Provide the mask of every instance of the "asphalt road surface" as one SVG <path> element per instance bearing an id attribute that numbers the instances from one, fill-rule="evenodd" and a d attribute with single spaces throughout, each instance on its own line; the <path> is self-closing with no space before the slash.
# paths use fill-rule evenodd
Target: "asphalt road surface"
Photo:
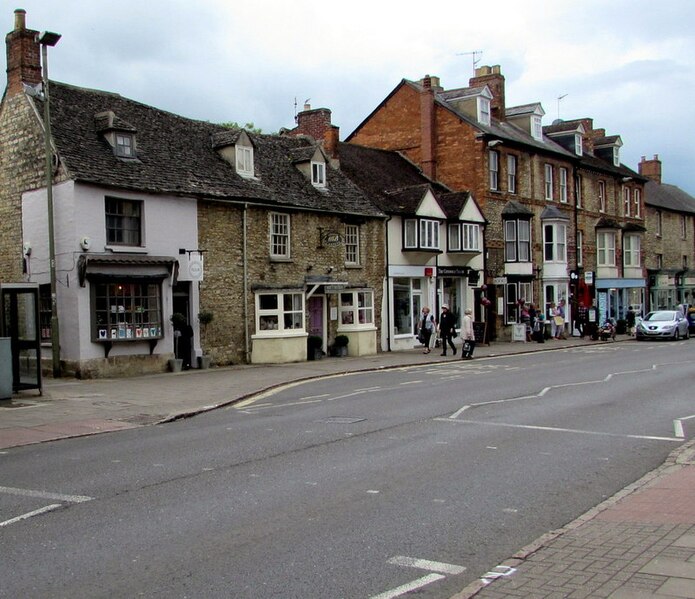
<path id="1" fill-rule="evenodd" d="M 228 408 L 160 426 L 12 449 L 0 453 L 0 597 L 201 597 L 334 599 L 391 599 L 415 590 L 421 599 L 447 598 L 541 535 L 565 524 L 660 464 L 672 449 L 695 435 L 694 340 L 675 343 L 623 343 L 424 366 L 335 377 L 287 387 Z"/>

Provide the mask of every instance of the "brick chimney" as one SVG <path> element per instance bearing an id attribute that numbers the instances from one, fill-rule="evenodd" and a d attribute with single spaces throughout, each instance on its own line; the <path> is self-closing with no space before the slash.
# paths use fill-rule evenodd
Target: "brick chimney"
<path id="1" fill-rule="evenodd" d="M 296 118 L 297 126 L 291 131 L 291 135 L 306 135 L 322 143 L 324 150 L 329 157 L 334 159 L 337 158 L 337 150 L 339 138 L 339 127 L 335 126 L 331 124 L 331 110 L 325 108 L 311 109 L 310 104 L 304 104 L 304 110 L 298 113 Z"/>
<path id="2" fill-rule="evenodd" d="M 435 126 L 434 93 L 435 89 L 439 89 L 439 78 L 426 76 L 420 81 L 422 88 L 420 95 L 420 119 L 421 141 L 421 167 L 424 174 L 431 179 L 436 179 L 435 138 Z"/>
<path id="3" fill-rule="evenodd" d="M 40 46 L 36 40 L 37 31 L 26 29 L 25 17 L 27 12 L 22 9 L 15 9 L 15 21 L 14 30 L 6 35 L 7 59 L 7 88 L 6 95 L 9 97 L 23 92 L 22 83 L 35 85 L 41 82 L 42 78 L 40 52 Z"/>
<path id="4" fill-rule="evenodd" d="M 641 160 L 638 166 L 638 170 L 639 174 L 652 180 L 661 185 L 662 168 L 662 164 L 657 154 L 655 154 L 652 160 L 646 160 L 645 156 L 641 156 Z"/>
<path id="5" fill-rule="evenodd" d="M 506 119 L 505 112 L 506 108 L 505 99 L 505 79 L 498 64 L 493 66 L 484 66 L 476 68 L 474 77 L 469 80 L 469 87 L 479 87 L 488 86 L 493 96 L 491 103 L 491 116 L 499 121 L 503 121 Z"/>

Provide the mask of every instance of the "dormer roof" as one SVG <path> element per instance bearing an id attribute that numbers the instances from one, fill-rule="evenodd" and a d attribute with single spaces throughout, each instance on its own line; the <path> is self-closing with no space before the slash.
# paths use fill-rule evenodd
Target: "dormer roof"
<path id="1" fill-rule="evenodd" d="M 94 115 L 95 128 L 98 133 L 103 133 L 109 131 L 118 131 L 135 133 L 138 130 L 131 124 L 117 115 L 112 110 L 106 110 L 98 113 Z"/>
<path id="2" fill-rule="evenodd" d="M 533 103 L 507 108 L 506 113 L 507 118 L 511 118 L 525 116 L 544 116 L 545 112 L 540 102 Z"/>

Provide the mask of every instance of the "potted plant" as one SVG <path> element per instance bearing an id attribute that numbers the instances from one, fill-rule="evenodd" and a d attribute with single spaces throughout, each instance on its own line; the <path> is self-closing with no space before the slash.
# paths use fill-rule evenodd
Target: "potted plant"
<path id="1" fill-rule="evenodd" d="M 345 335 L 336 335 L 333 346 L 334 351 L 334 355 L 338 357 L 343 357 L 348 355 L 348 350 L 349 338 Z"/>
<path id="2" fill-rule="evenodd" d="M 307 360 L 317 360 L 323 358 L 323 341 L 322 337 L 314 335 L 309 335 L 307 338 Z"/>
<path id="3" fill-rule="evenodd" d="M 178 358 L 178 343 L 182 328 L 186 325 L 186 319 L 184 315 L 177 312 L 169 316 L 174 329 L 174 358 L 168 359 L 168 365 L 171 372 L 180 372 L 182 369 L 184 359 Z"/>
<path id="4" fill-rule="evenodd" d="M 200 311 L 198 314 L 198 320 L 203 329 L 204 332 L 206 332 L 207 325 L 214 319 L 214 314 L 210 311 Z M 198 357 L 198 367 L 201 369 L 205 369 L 209 368 L 211 361 L 210 356 L 203 355 Z"/>

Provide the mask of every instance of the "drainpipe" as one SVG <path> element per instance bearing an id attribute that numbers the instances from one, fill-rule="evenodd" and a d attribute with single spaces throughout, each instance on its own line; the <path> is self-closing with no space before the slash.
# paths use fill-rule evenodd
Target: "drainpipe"
<path id="1" fill-rule="evenodd" d="M 244 324 L 244 342 L 245 362 L 250 364 L 250 343 L 249 322 L 248 287 L 248 267 L 247 244 L 247 217 L 248 203 L 244 203 L 243 212 L 243 246 L 242 250 L 243 260 L 243 270 Z"/>
<path id="2" fill-rule="evenodd" d="M 385 244 L 386 266 L 385 279 L 386 283 L 385 287 L 386 301 L 386 307 L 387 315 L 386 319 L 387 327 L 387 351 L 392 351 L 391 344 L 392 331 L 391 316 L 391 301 L 390 303 L 391 289 L 389 271 L 390 256 L 389 255 L 389 223 L 393 217 L 389 215 L 385 222 Z M 382 328 L 383 326 L 383 317 L 382 319 Z"/>

